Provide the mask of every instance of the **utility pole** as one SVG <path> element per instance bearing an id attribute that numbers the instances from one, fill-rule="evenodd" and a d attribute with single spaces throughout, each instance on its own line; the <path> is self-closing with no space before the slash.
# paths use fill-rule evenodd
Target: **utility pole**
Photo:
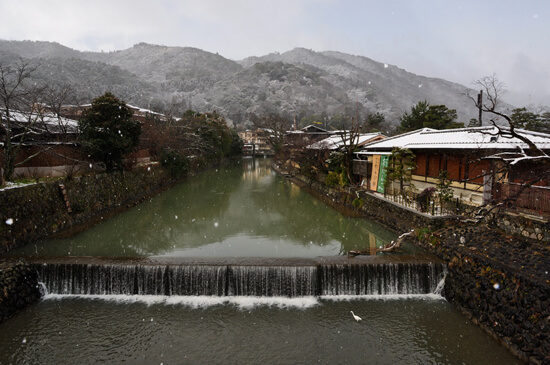
<path id="1" fill-rule="evenodd" d="M 477 97 L 477 103 L 479 111 L 479 118 L 478 116 L 479 122 L 479 126 L 482 126 L 482 114 L 483 90 L 480 90 L 480 91 Z"/>

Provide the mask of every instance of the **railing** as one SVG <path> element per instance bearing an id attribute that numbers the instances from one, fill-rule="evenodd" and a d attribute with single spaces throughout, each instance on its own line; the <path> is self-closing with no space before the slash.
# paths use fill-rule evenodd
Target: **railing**
<path id="1" fill-rule="evenodd" d="M 383 197 L 392 202 L 417 211 L 434 216 L 457 215 L 465 213 L 466 209 L 466 205 L 458 198 L 453 198 L 442 202 L 437 193 L 436 193 L 422 203 L 418 198 L 418 193 L 415 193 L 407 191 L 401 194 L 396 190 L 389 189 L 384 195 Z"/>

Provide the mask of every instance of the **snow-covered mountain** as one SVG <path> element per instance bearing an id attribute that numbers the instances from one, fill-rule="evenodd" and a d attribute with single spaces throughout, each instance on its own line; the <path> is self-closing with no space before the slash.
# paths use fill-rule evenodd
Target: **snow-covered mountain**
<path id="1" fill-rule="evenodd" d="M 431 104 L 443 104 L 457 110 L 460 122 L 467 124 L 470 119 L 478 116 L 473 104 L 466 96 L 468 90 L 465 86 L 439 79 L 416 75 L 394 66 L 380 63 L 365 57 L 329 51 L 319 52 L 298 48 L 281 54 L 277 53 L 235 61 L 196 48 L 163 46 L 140 43 L 126 50 L 104 53 L 77 51 L 56 43 L 25 41 L 0 41 L 0 62 L 10 62 L 19 58 L 31 60 L 40 65 L 33 77 L 48 84 L 71 84 L 78 102 L 88 102 L 108 90 L 129 103 L 162 111 L 170 111 L 176 115 L 188 109 L 205 112 L 215 110 L 238 124 L 255 114 L 278 113 L 303 117 L 315 114 L 324 116 L 365 114 L 381 112 L 394 127 L 399 123 L 398 118 L 420 101 L 426 100 Z"/>

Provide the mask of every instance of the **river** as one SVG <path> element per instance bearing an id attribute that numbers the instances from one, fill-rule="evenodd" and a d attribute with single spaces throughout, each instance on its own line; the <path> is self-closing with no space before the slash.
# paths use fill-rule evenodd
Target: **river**
<path id="1" fill-rule="evenodd" d="M 87 295 L 50 292 L 39 302 L 0 325 L 0 364 L 310 364 L 314 363 L 327 364 L 512 364 L 520 362 L 503 347 L 464 317 L 437 293 L 405 294 L 274 296 L 228 295 Z M 300 260 L 339 256 L 342 261 L 349 249 L 373 249 L 396 238 L 395 234 L 372 222 L 344 216 L 309 195 L 296 185 L 271 171 L 269 159 L 243 159 L 240 163 L 202 173 L 146 202 L 73 237 L 45 241 L 11 252 L 15 256 L 39 257 L 63 256 L 67 260 L 82 256 L 178 261 L 182 260 L 247 261 Z M 423 255 L 416 247 L 406 247 L 402 255 Z M 351 311 L 363 318 L 360 322 L 353 319 Z M 384 260 L 391 260 L 391 254 L 382 254 Z"/>

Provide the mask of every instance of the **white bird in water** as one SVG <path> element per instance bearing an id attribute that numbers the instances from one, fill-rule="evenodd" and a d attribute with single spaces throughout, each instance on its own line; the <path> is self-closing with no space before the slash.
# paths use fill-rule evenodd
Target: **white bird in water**
<path id="1" fill-rule="evenodd" d="M 350 311 L 356 321 L 361 321 L 362 319 L 362 318 L 356 315 L 355 315 L 353 311 Z"/>

